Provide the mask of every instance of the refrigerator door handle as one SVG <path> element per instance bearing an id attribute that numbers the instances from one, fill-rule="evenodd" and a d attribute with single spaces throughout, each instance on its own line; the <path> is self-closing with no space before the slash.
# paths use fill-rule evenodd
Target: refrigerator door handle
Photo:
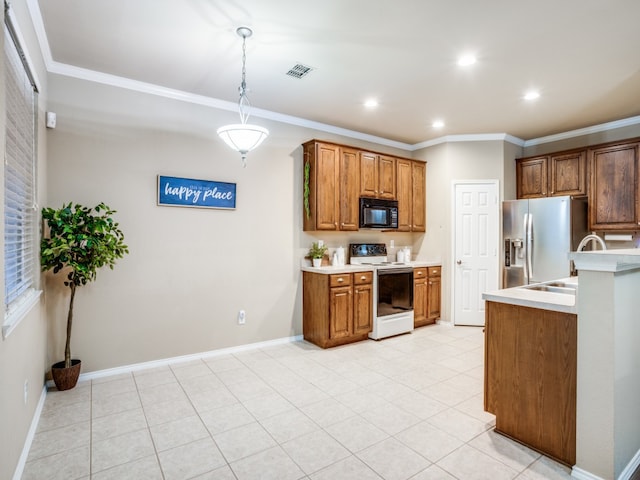
<path id="1" fill-rule="evenodd" d="M 528 213 L 525 213 L 523 217 L 523 225 L 524 239 L 523 243 L 521 247 L 523 249 L 524 253 L 523 269 L 524 279 L 525 284 L 528 284 L 529 273 L 528 266 L 528 253 L 527 255 L 528 247 L 527 230 L 528 222 Z"/>
<path id="2" fill-rule="evenodd" d="M 525 232 L 526 238 L 526 262 L 527 266 L 528 284 L 532 279 L 534 275 L 532 268 L 532 259 L 533 241 L 532 234 L 533 217 L 531 213 L 526 214 L 528 221 L 526 223 L 526 228 Z"/>

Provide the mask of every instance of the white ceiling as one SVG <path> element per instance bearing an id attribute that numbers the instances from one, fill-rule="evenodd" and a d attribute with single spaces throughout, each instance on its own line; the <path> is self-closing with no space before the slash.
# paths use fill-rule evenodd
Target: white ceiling
<path id="1" fill-rule="evenodd" d="M 413 145 L 446 135 L 506 133 L 526 140 L 640 115 L 640 0 L 118 0 L 29 0 L 32 7 L 39 7 L 54 70 L 63 71 L 68 65 L 235 103 L 241 72 L 241 39 L 234 31 L 243 24 L 252 28 L 255 34 L 247 40 L 247 82 L 254 111 L 253 122 L 259 124 L 261 110 L 298 117 Z M 285 73 L 298 62 L 315 68 L 301 81 Z M 458 55 L 472 51 L 478 58 L 477 64 L 463 69 L 456 64 Z M 530 88 L 539 89 L 541 97 L 531 103 L 521 96 Z M 363 107 L 363 101 L 375 96 L 381 104 L 374 111 Z M 439 118 L 447 124 L 439 131 L 430 125 Z"/>

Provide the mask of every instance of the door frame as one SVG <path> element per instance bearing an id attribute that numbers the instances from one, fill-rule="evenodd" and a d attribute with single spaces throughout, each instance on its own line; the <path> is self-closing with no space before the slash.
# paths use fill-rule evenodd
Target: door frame
<path id="1" fill-rule="evenodd" d="M 501 228 L 502 223 L 501 210 L 502 196 L 500 190 L 500 184 L 498 179 L 476 179 L 466 180 L 452 179 L 451 198 L 451 226 L 450 249 L 450 260 L 451 270 L 450 289 L 451 293 L 450 298 L 451 325 L 456 326 L 455 311 L 456 292 L 455 288 L 456 274 L 456 208 L 456 189 L 458 185 L 476 185 L 483 184 L 495 186 L 497 198 L 495 207 L 497 218 L 496 226 L 497 226 L 496 244 L 495 246 L 497 253 L 495 260 L 497 288 L 501 288 L 500 275 L 501 270 L 500 265 L 500 249 L 502 233 Z"/>

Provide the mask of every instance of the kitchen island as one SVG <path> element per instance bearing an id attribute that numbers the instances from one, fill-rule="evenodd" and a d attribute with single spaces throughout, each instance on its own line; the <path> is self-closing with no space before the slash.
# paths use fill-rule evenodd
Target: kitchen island
<path id="1" fill-rule="evenodd" d="M 483 294 L 486 304 L 484 404 L 485 410 L 496 415 L 496 431 L 503 434 L 569 466 L 575 464 L 576 450 L 576 420 L 577 324 L 576 305 L 577 277 L 549 282 L 563 287 L 555 289 L 544 285 L 511 288 Z"/>
<path id="2" fill-rule="evenodd" d="M 575 459 L 572 469 L 572 477 L 583 480 L 631 480 L 634 471 L 640 467 L 640 411 L 638 404 L 640 393 L 640 324 L 638 313 L 640 309 L 640 249 L 613 250 L 569 253 L 569 258 L 573 260 L 579 273 L 579 289 L 573 310 L 577 317 L 575 393 L 575 412 L 567 411 L 567 417 L 575 418 Z M 533 292 L 510 295 L 509 289 L 484 295 L 490 311 L 492 302 L 515 307 L 534 308 L 522 305 L 523 301 L 534 301 Z M 492 380 L 490 375 L 502 373 L 493 366 L 488 368 L 489 383 L 485 386 L 489 391 L 489 400 L 498 392 L 518 392 L 517 385 Z M 563 334 L 559 343 L 566 343 L 565 355 L 558 357 L 566 365 L 556 365 L 556 372 L 563 371 L 571 384 L 573 372 L 568 370 L 573 342 L 573 332 Z M 498 406 L 490 402 L 484 407 L 495 410 L 497 427 L 501 416 L 511 408 L 517 409 L 516 414 L 529 415 L 531 411 L 526 405 Z M 527 393 L 533 403 L 539 406 L 544 398 L 553 397 L 553 392 L 542 388 Z M 490 356 L 495 351 L 492 341 L 497 333 L 488 325 L 485 354 Z M 546 369 L 537 366 L 528 373 L 522 370 L 523 378 L 535 384 L 538 372 L 546 373 Z M 546 300 L 538 305 L 551 307 L 554 302 L 548 291 L 535 292 L 537 299 L 543 293 Z M 529 331 L 530 341 L 536 343 L 546 328 L 541 327 Z M 566 422 L 556 425 L 555 437 L 564 438 L 568 432 Z M 544 318 L 544 311 L 553 311 L 540 308 L 537 317 Z M 512 349 L 511 355 L 517 358 L 521 349 Z M 546 356 L 546 351 L 540 350 L 539 355 Z M 540 447 L 543 453 L 554 456 Z M 517 298 L 524 294 L 528 299 Z M 496 317 L 488 312 L 487 317 Z M 513 438 L 526 442 L 514 435 Z"/>

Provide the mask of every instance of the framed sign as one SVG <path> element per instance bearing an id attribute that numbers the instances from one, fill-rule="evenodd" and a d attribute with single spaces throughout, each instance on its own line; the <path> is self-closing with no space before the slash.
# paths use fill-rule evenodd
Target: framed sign
<path id="1" fill-rule="evenodd" d="M 164 176 L 158 174 L 158 194 L 157 201 L 159 206 L 174 206 L 208 208 L 227 209 L 236 209 L 236 183 L 231 183 Z"/>

